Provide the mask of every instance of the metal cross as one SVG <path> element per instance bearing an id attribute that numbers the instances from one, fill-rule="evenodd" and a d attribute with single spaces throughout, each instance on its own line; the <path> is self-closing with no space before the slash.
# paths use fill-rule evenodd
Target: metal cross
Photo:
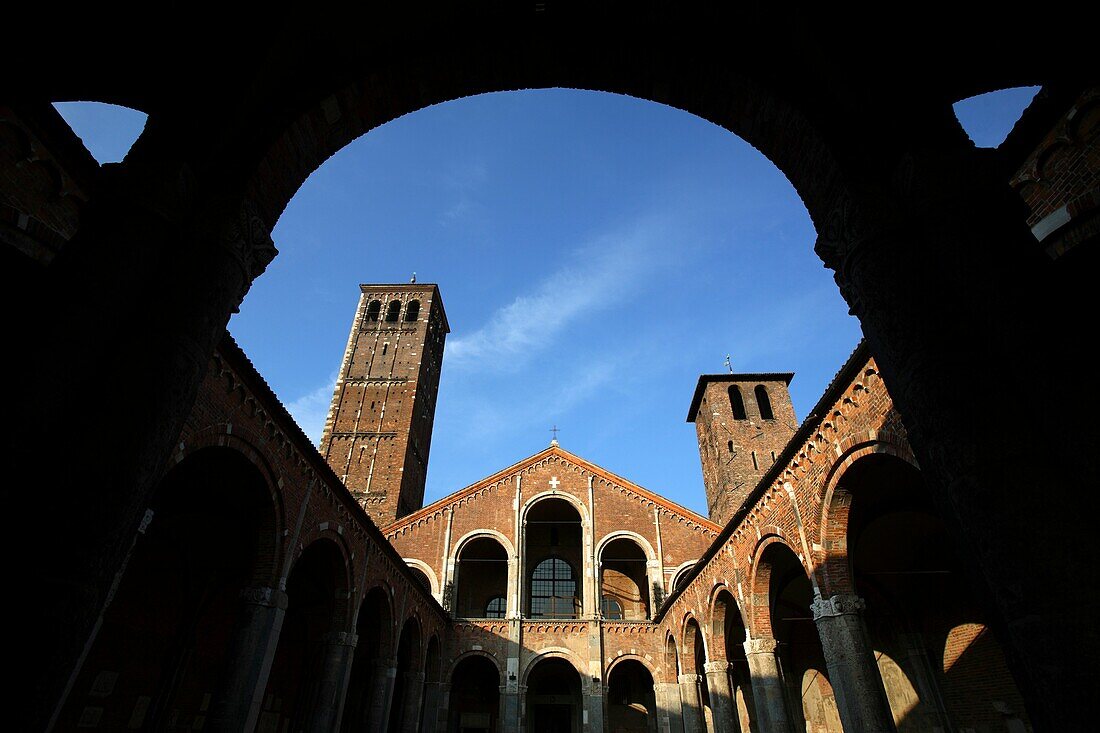
<path id="1" fill-rule="evenodd" d="M 559 431 L 555 424 L 550 431 L 551 432 L 553 433 L 553 439 L 557 441 L 557 434 Z"/>

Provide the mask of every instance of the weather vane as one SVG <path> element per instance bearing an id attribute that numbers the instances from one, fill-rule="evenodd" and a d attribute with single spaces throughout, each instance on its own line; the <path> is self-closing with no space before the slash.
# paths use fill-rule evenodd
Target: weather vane
<path id="1" fill-rule="evenodd" d="M 728 353 L 725 357 L 725 365 L 731 375 L 733 372 L 731 362 L 731 358 Z"/>

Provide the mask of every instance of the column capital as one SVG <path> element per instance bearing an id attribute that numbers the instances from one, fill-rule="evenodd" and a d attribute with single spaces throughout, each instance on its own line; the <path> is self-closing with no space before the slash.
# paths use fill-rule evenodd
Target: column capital
<path id="1" fill-rule="evenodd" d="M 698 674 L 680 674 L 678 677 L 678 682 L 681 684 L 696 684 L 700 682 L 702 676 Z"/>
<path id="2" fill-rule="evenodd" d="M 333 646 L 339 646 L 356 647 L 358 639 L 356 634 L 349 632 L 329 632 L 322 637 L 324 643 Z"/>
<path id="3" fill-rule="evenodd" d="M 246 604 L 272 608 L 286 609 L 288 605 L 288 596 L 286 592 L 277 588 L 269 587 L 250 587 L 240 591 L 239 596 L 240 600 Z"/>
<path id="4" fill-rule="evenodd" d="M 729 662 L 726 660 L 715 660 L 717 661 L 706 662 L 704 665 L 704 671 L 708 673 L 726 672 L 729 668 Z"/>
<path id="5" fill-rule="evenodd" d="M 814 622 L 826 617 L 834 617 L 846 614 L 857 614 L 866 608 L 865 600 L 855 594 L 838 594 L 825 599 L 818 599 L 811 603 Z"/>
<path id="6" fill-rule="evenodd" d="M 743 644 L 746 654 L 774 654 L 776 647 L 776 639 L 768 637 L 761 638 L 749 638 Z"/>

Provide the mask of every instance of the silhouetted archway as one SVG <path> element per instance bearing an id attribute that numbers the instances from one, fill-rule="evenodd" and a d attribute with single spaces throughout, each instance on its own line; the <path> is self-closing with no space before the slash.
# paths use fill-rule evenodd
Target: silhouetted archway
<path id="1" fill-rule="evenodd" d="M 396 671 L 390 709 L 388 729 L 391 733 L 401 733 L 409 723 L 418 720 L 422 692 L 423 674 L 421 666 L 421 632 L 419 623 L 414 617 L 405 622 L 399 641 L 396 659 Z"/>
<path id="2" fill-rule="evenodd" d="M 356 628 L 357 640 L 342 720 L 342 729 L 347 733 L 377 727 L 382 715 L 383 699 L 383 688 L 386 682 L 386 660 L 392 652 L 392 633 L 393 625 L 388 596 L 383 588 L 377 587 L 368 591 L 360 610 Z"/>
<path id="3" fill-rule="evenodd" d="M 582 726 L 581 680 L 577 671 L 571 663 L 561 658 L 551 657 L 537 662 L 527 677 L 526 720 L 528 733 L 580 733 Z"/>
<path id="4" fill-rule="evenodd" d="M 731 697 L 730 708 L 737 719 L 739 730 L 743 733 L 756 732 L 755 712 L 749 667 L 743 644 L 747 638 L 746 628 L 738 604 L 730 591 L 723 588 L 715 597 L 712 624 L 712 644 L 723 644 L 726 659 L 729 665 L 727 672 Z"/>
<path id="5" fill-rule="evenodd" d="M 147 527 L 137 538 L 128 567 L 55 729 L 66 730 L 83 726 L 122 730 L 132 726 L 152 730 L 167 728 L 170 720 L 202 724 L 218 700 L 220 679 L 226 676 L 242 590 L 252 585 L 272 586 L 276 558 L 276 516 L 267 482 L 258 468 L 235 449 L 203 448 L 172 469 L 157 488 Z"/>
<path id="6" fill-rule="evenodd" d="M 607 693 L 608 729 L 613 733 L 657 733 L 657 722 L 654 680 L 648 669 L 640 661 L 628 659 L 615 665 L 608 676 Z"/>
<path id="7" fill-rule="evenodd" d="M 472 655 L 461 660 L 452 672 L 448 717 L 447 733 L 495 733 L 498 729 L 500 675 L 495 665 L 486 656 Z"/>

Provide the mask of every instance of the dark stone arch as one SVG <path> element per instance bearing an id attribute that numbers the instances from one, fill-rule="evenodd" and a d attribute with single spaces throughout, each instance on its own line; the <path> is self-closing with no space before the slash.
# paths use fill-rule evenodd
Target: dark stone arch
<path id="1" fill-rule="evenodd" d="M 625 733 L 649 733 L 656 730 L 657 711 L 653 677 L 648 668 L 638 660 L 628 659 L 613 666 L 608 675 L 607 687 L 608 725 L 610 730 Z"/>
<path id="2" fill-rule="evenodd" d="M 415 617 L 410 617 L 405 621 L 399 639 L 396 656 L 395 675 L 387 729 L 391 733 L 400 733 L 418 720 L 423 691 L 423 683 L 424 679 L 422 647 L 422 630 L 419 620 Z"/>
<path id="3" fill-rule="evenodd" d="M 357 640 L 342 718 L 342 729 L 347 733 L 376 727 L 383 714 L 386 679 L 394 644 L 393 634 L 394 624 L 389 594 L 383 587 L 374 587 L 367 592 L 359 609 L 356 627 Z"/>
<path id="4" fill-rule="evenodd" d="M 582 676 L 571 660 L 555 655 L 537 659 L 524 676 L 527 689 L 526 724 L 525 730 L 531 733 L 541 730 L 582 730 Z"/>
<path id="5" fill-rule="evenodd" d="M 184 716 L 202 715 L 206 706 L 222 707 L 238 659 L 225 651 L 236 647 L 239 625 L 246 611 L 241 598 L 258 585 L 270 586 L 279 549 L 275 546 L 276 511 L 266 477 L 247 456 L 232 448 L 210 447 L 195 451 L 171 469 L 157 487 L 145 527 L 137 537 L 121 584 L 56 723 L 59 729 L 75 728 L 87 705 L 97 709 L 101 726 L 124 728 L 134 719 L 134 699 L 148 700 L 136 719 L 149 727 L 164 726 L 173 710 Z M 207 692 L 214 698 L 203 703 Z M 111 689 L 106 696 L 96 690 Z"/>
<path id="6" fill-rule="evenodd" d="M 502 680 L 497 666 L 487 655 L 476 652 L 460 659 L 453 669 L 450 679 L 451 684 L 448 711 L 448 731 L 461 730 L 463 720 L 467 721 L 467 727 L 478 727 L 494 732 L 498 730 L 499 719 L 499 690 Z"/>
<path id="7" fill-rule="evenodd" d="M 287 720 L 292 727 L 308 728 L 331 723 L 335 718 L 331 673 L 333 647 L 348 630 L 348 570 L 342 545 L 324 535 L 307 545 L 293 564 L 287 580 L 287 607 L 264 699 L 272 707 L 263 709 L 261 717 L 274 720 L 280 725 Z"/>

